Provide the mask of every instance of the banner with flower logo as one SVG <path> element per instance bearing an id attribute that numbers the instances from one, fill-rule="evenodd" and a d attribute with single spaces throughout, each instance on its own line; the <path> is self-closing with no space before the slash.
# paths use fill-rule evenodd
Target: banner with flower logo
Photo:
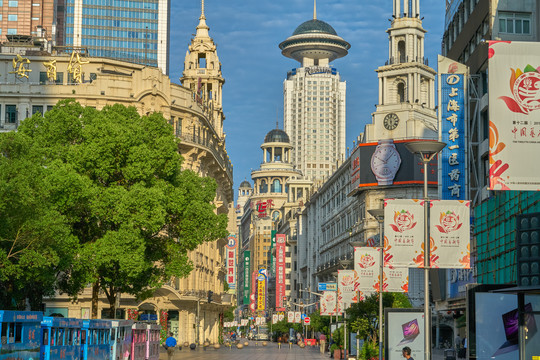
<path id="1" fill-rule="evenodd" d="M 540 80 L 540 42 L 530 42 L 489 41 L 489 126 L 489 188 L 493 190 L 515 190 L 536 191 L 540 190 L 540 166 L 531 166 L 534 162 L 530 155 L 539 153 L 540 149 Z"/>
<path id="2" fill-rule="evenodd" d="M 327 316 L 336 315 L 337 309 L 337 292 L 335 291 L 323 291 L 323 295 L 321 296 L 320 303 L 320 308 L 321 310 L 320 315 L 325 315 Z"/>
<path id="3" fill-rule="evenodd" d="M 380 260 L 380 253 L 381 249 L 376 247 L 355 247 L 354 252 L 354 265 L 358 278 L 357 290 L 360 295 L 360 301 L 375 292 L 379 292 Z M 385 259 L 383 274 L 383 292 L 408 292 L 408 268 L 396 268 L 390 267 Z"/>
<path id="4" fill-rule="evenodd" d="M 423 267 L 424 259 L 424 252 L 423 248 L 424 238 L 424 216 L 423 201 L 414 199 L 386 199 L 384 207 L 384 228 L 385 266 L 396 268 L 397 267 Z"/>
<path id="5" fill-rule="evenodd" d="M 449 268 L 470 269 L 470 201 L 446 200 L 432 200 L 430 206 L 430 244 L 431 242 L 430 264 L 432 268 Z"/>
<path id="6" fill-rule="evenodd" d="M 358 277 L 355 270 L 338 270 L 338 279 L 337 302 L 337 309 L 339 316 L 353 303 L 358 303 L 358 296 L 356 289 L 357 287 Z"/>

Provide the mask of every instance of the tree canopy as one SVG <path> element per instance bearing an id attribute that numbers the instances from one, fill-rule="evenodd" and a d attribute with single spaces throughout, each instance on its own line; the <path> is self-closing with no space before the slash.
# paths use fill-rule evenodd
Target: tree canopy
<path id="1" fill-rule="evenodd" d="M 202 177 L 191 171 L 181 169 L 181 158 L 172 128 L 159 112 L 141 117 L 135 108 L 119 105 L 107 106 L 100 110 L 84 107 L 72 100 L 60 102 L 43 116 L 36 114 L 22 123 L 17 132 L 3 137 L 0 143 L 4 156 L 0 163 L 27 180 L 26 186 L 38 194 L 38 198 L 27 199 L 30 195 L 20 199 L 21 206 L 19 220 L 26 230 L 32 218 L 23 215 L 24 208 L 34 209 L 33 202 L 41 202 L 44 211 L 32 214 L 41 225 L 49 218 L 57 224 L 60 236 L 48 226 L 51 238 L 47 244 L 45 233 L 40 239 L 33 233 L 29 234 L 32 244 L 22 252 L 29 252 L 39 245 L 59 247 L 58 264 L 51 269 L 57 279 L 55 286 L 75 297 L 89 282 L 93 283 L 95 293 L 100 287 L 107 296 L 113 310 L 117 293 L 127 293 L 142 298 L 152 295 L 152 291 L 174 276 L 180 277 L 188 275 L 192 268 L 187 253 L 206 241 L 212 241 L 226 236 L 227 216 L 215 214 L 214 200 L 217 186 L 213 179 Z M 21 259 L 8 258 L 9 249 L 16 240 L 16 222 L 8 219 L 12 233 L 2 233 L 2 244 L 0 250 L 0 271 L 19 263 Z M 14 213 L 7 201 L 0 203 L 0 213 Z M 19 144 L 19 152 L 6 153 L 10 143 Z M 52 282 L 42 284 L 50 294 Z M 46 259 L 43 266 L 52 266 L 54 261 Z M 6 186 L 1 176 L 0 191 Z"/>

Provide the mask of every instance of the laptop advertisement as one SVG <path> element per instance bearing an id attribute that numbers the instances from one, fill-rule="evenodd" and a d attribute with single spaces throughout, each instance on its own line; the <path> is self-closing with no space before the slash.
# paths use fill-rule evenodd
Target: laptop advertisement
<path id="1" fill-rule="evenodd" d="M 403 360 L 402 351 L 403 347 L 407 346 L 411 348 L 411 356 L 416 359 L 423 359 L 424 347 L 424 315 L 422 310 L 416 309 L 385 309 L 386 329 L 386 337 L 385 341 L 386 351 L 389 360 Z"/>

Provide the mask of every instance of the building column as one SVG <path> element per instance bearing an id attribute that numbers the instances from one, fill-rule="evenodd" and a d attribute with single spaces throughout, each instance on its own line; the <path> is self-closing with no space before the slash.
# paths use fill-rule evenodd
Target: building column
<path id="1" fill-rule="evenodd" d="M 408 0 L 404 0 L 404 12 L 406 15 L 406 17 L 410 17 L 408 2 Z"/>
<path id="2" fill-rule="evenodd" d="M 393 0 L 395 1 L 396 11 L 396 18 L 400 18 L 401 16 L 401 0 Z"/>
<path id="3" fill-rule="evenodd" d="M 382 77 L 379 77 L 379 104 L 383 105 L 383 81 Z"/>
<path id="4" fill-rule="evenodd" d="M 407 99 L 411 104 L 413 101 L 412 99 L 413 95 L 414 87 L 412 83 L 412 77 L 410 73 L 408 74 L 407 75 Z"/>

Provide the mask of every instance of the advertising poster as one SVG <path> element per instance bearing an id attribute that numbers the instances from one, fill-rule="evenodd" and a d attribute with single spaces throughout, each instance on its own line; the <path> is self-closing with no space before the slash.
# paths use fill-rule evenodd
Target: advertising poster
<path id="1" fill-rule="evenodd" d="M 424 214 L 423 201 L 414 199 L 386 199 L 384 206 L 384 226 L 385 266 L 394 267 L 414 267 L 423 268 L 424 262 Z"/>
<path id="2" fill-rule="evenodd" d="M 375 292 L 379 292 L 380 258 L 380 248 L 366 247 L 355 247 L 354 252 L 354 268 L 358 277 L 358 283 L 357 290 L 362 292 L 361 296 L 365 297 Z M 383 292 L 408 292 L 408 268 L 390 268 L 385 260 L 385 266 L 383 272 Z"/>
<path id="3" fill-rule="evenodd" d="M 294 322 L 296 323 L 300 323 L 302 322 L 301 313 L 302 312 L 295 312 L 294 315 Z"/>
<path id="4" fill-rule="evenodd" d="M 287 314 L 287 322 L 290 323 L 294 323 L 295 313 L 292 311 L 288 311 Z"/>
<path id="5" fill-rule="evenodd" d="M 433 268 L 445 268 L 470 269 L 470 201 L 448 200 L 433 200 L 430 204 L 430 238 L 431 242 L 430 257 L 430 266 Z"/>
<path id="6" fill-rule="evenodd" d="M 513 190 L 536 191 L 540 190 L 540 166 L 530 166 L 534 161 L 530 154 L 538 154 L 540 150 L 540 76 L 540 42 L 530 42 L 489 41 L 489 82 L 489 183 L 490 190 Z"/>
<path id="7" fill-rule="evenodd" d="M 350 307 L 351 304 L 358 302 L 357 289 L 358 277 L 355 270 L 338 270 L 338 280 L 337 303 L 337 310 L 339 315 L 343 314 L 343 311 Z"/>
<path id="8" fill-rule="evenodd" d="M 416 309 L 385 309 L 385 316 L 386 324 L 385 341 L 386 353 L 388 356 L 388 360 L 403 360 L 402 349 L 407 346 L 411 349 L 411 356 L 416 359 L 422 359 L 424 355 L 424 316 L 423 311 Z"/>
<path id="9" fill-rule="evenodd" d="M 247 306 L 250 302 L 249 295 L 250 297 L 250 283 L 251 285 L 250 276 L 250 252 L 251 251 L 248 250 L 244 251 L 244 272 L 243 277 L 244 275 L 243 297 L 243 304 Z"/>
<path id="10" fill-rule="evenodd" d="M 279 321 L 279 317 L 278 314 L 272 314 L 272 323 L 275 324 Z"/>
<path id="11" fill-rule="evenodd" d="M 476 335 L 475 348 L 470 350 L 476 353 L 476 360 L 511 360 L 519 358 L 519 333 L 517 301 L 517 296 L 513 294 L 489 293 L 476 292 L 475 297 L 475 319 Z M 524 358 L 530 359 L 540 355 L 540 336 L 538 330 L 540 315 L 531 313 L 540 311 L 540 296 L 525 296 L 525 325 L 527 336 Z"/>
<path id="12" fill-rule="evenodd" d="M 285 314 L 282 312 L 281 311 L 278 315 L 278 321 L 282 321 L 285 317 Z"/>
<path id="13" fill-rule="evenodd" d="M 439 92 L 439 136 L 441 141 L 448 145 L 440 152 L 439 158 L 441 166 L 441 176 L 439 180 L 441 199 L 454 200 L 464 200 L 469 198 L 467 186 L 468 169 L 467 136 L 468 138 L 466 122 L 468 111 L 467 91 L 468 67 L 452 60 L 439 55 L 439 73 L 438 78 Z"/>
<path id="14" fill-rule="evenodd" d="M 283 302 L 285 297 L 286 283 L 285 285 L 286 256 L 286 234 L 276 234 L 276 295 L 276 310 L 280 311 L 285 310 Z"/>
<path id="15" fill-rule="evenodd" d="M 337 292 L 335 291 L 323 291 L 323 295 L 321 296 L 320 303 L 320 314 L 323 315 L 329 316 L 334 315 L 336 315 L 337 309 Z"/>
<path id="16" fill-rule="evenodd" d="M 226 246 L 226 252 L 227 256 L 226 261 L 226 269 L 227 273 L 226 280 L 230 289 L 232 290 L 236 289 L 236 256 L 237 242 L 236 235 L 228 235 L 228 242 Z"/>

